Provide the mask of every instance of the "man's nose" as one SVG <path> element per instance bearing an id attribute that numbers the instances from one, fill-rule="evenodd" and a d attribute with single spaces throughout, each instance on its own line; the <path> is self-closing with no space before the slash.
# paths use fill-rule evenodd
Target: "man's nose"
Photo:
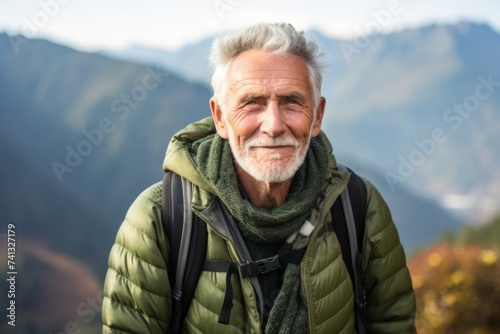
<path id="1" fill-rule="evenodd" d="M 281 112 L 277 101 L 271 101 L 267 106 L 266 110 L 262 114 L 261 131 L 273 137 L 278 137 L 285 132 L 285 126 L 282 112 Z"/>

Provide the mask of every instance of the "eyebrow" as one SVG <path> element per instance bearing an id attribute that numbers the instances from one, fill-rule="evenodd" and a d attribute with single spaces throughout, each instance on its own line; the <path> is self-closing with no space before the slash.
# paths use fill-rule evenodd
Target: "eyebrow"
<path id="1" fill-rule="evenodd" d="M 285 99 L 295 99 L 301 102 L 302 102 L 306 101 L 306 97 L 302 94 L 298 92 L 289 92 L 291 93 L 279 94 L 277 95 L 278 99 L 282 100 Z M 254 100 L 260 100 L 265 99 L 267 98 L 263 95 L 253 94 L 245 94 L 237 101 L 240 103 L 245 103 Z"/>
<path id="2" fill-rule="evenodd" d="M 306 101 L 306 97 L 302 94 L 298 92 L 293 92 L 289 93 L 278 95 L 278 98 L 281 99 L 291 99 L 289 98 L 295 99 L 301 102 L 302 102 Z"/>
<path id="3" fill-rule="evenodd" d="M 237 101 L 240 103 L 245 103 L 254 100 L 261 100 L 265 99 L 265 96 L 261 95 L 253 94 L 245 94 Z"/>
<path id="4" fill-rule="evenodd" d="M 259 97 L 258 95 L 251 94 L 247 94 L 243 96 L 238 100 L 241 102 L 247 102 Z"/>

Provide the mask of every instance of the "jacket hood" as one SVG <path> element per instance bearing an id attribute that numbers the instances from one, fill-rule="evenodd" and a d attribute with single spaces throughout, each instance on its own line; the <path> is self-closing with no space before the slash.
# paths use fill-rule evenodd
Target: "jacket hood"
<path id="1" fill-rule="evenodd" d="M 213 190 L 199 173 L 197 169 L 196 164 L 190 152 L 190 149 L 194 142 L 207 136 L 215 134 L 216 132 L 215 126 L 212 117 L 208 117 L 190 124 L 186 127 L 175 134 L 172 138 L 167 148 L 163 165 L 164 172 L 171 171 L 182 176 L 203 189 L 213 193 Z"/>
<path id="2" fill-rule="evenodd" d="M 172 138 L 168 146 L 162 168 L 166 171 L 172 171 L 182 176 L 198 186 L 209 192 L 213 193 L 213 190 L 199 173 L 192 155 L 191 154 L 191 147 L 197 140 L 216 133 L 214 122 L 212 117 L 208 117 L 190 124 L 186 127 L 175 134 Z M 336 168 L 336 161 L 333 155 L 333 151 L 332 146 L 325 134 L 322 131 L 319 136 L 323 142 L 328 157 L 328 163 L 329 167 Z"/>

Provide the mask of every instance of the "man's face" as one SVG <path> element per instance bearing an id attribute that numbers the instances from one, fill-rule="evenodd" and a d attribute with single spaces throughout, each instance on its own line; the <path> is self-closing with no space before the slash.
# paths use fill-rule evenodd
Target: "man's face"
<path id="1" fill-rule="evenodd" d="M 226 97 L 222 104 L 212 98 L 211 106 L 218 133 L 222 137 L 228 139 L 237 164 L 246 172 L 259 181 L 272 183 L 290 180 L 304 161 L 311 136 L 319 135 L 325 102 L 322 97 L 314 116 L 312 90 L 305 61 L 298 56 L 288 55 L 282 57 L 274 56 L 259 50 L 250 50 L 244 52 L 234 59 L 228 70 Z"/>

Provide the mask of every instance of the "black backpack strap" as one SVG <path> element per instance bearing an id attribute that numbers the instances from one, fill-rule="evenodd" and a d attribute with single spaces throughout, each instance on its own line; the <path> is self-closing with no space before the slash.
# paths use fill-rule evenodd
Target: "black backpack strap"
<path id="1" fill-rule="evenodd" d="M 232 308 L 233 291 L 231 281 L 231 275 L 236 273 L 242 278 L 255 277 L 281 268 L 285 268 L 289 263 L 300 264 L 307 248 L 303 248 L 290 251 L 283 254 L 245 263 L 240 263 L 229 261 L 205 261 L 204 268 L 205 271 L 218 272 L 226 272 L 226 288 L 223 303 L 219 317 L 219 323 L 224 324 L 229 324 L 230 316 Z"/>
<path id="2" fill-rule="evenodd" d="M 172 172 L 168 172 L 164 175 L 162 190 L 162 223 L 170 245 L 170 258 L 169 279 L 172 290 L 172 301 L 173 313 L 169 333 L 179 333 L 182 321 L 187 313 L 195 291 L 198 280 L 202 270 L 205 259 L 207 240 L 207 232 L 206 225 L 191 211 L 192 184 L 184 178 Z"/>
<path id="3" fill-rule="evenodd" d="M 366 199 L 367 195 L 366 186 L 361 178 L 342 164 L 338 164 L 338 170 L 352 173 L 347 187 L 340 195 L 340 201 L 337 200 L 332 207 L 333 230 L 336 232 L 341 248 L 343 260 L 347 268 L 352 281 L 355 298 L 356 322 L 357 332 L 361 334 L 366 333 L 365 322 L 365 314 L 366 304 L 364 291 L 361 274 L 361 249 L 363 240 L 365 223 L 366 209 Z"/>

